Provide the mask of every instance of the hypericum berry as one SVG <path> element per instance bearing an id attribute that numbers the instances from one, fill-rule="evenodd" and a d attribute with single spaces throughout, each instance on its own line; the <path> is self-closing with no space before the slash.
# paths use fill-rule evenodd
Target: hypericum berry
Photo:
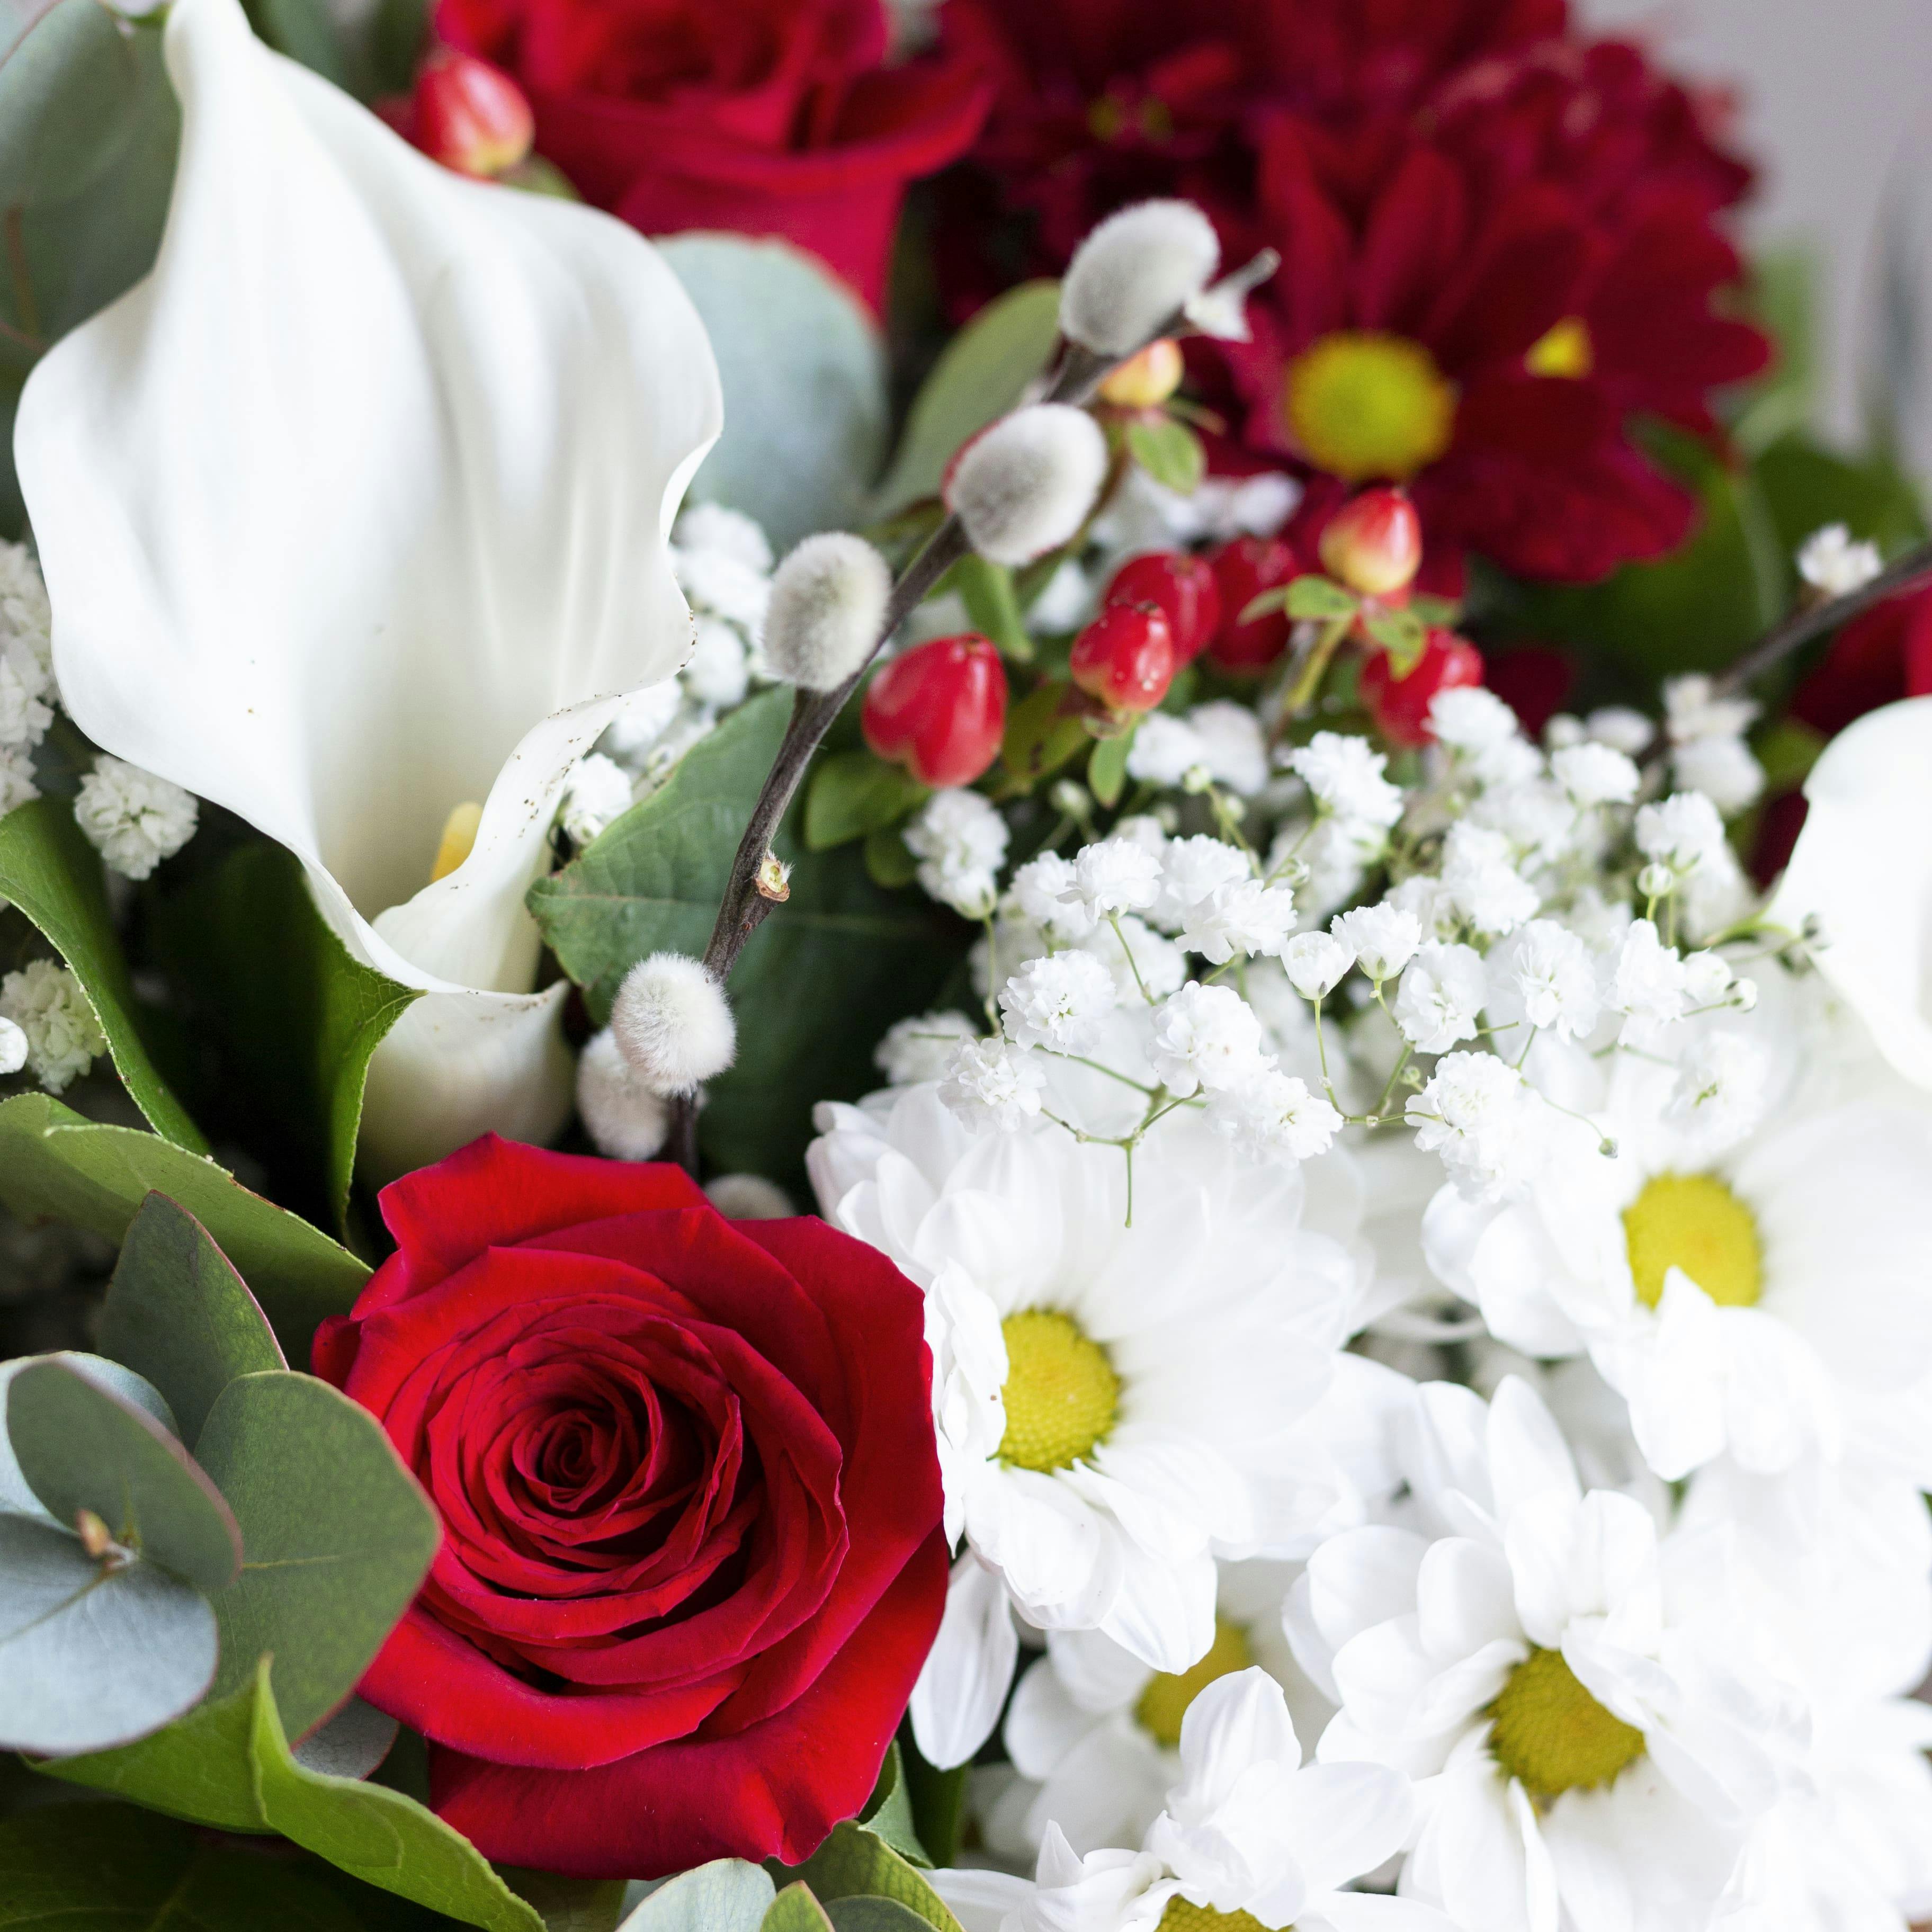
<path id="1" fill-rule="evenodd" d="M 1118 368 L 1100 384 L 1098 393 L 1102 400 L 1122 408 L 1144 410 L 1155 408 L 1168 400 L 1178 388 L 1184 372 L 1184 361 L 1179 345 L 1171 338 L 1160 338 Z"/>
<path id="2" fill-rule="evenodd" d="M 1359 685 L 1360 695 L 1378 729 L 1392 743 L 1414 748 L 1432 741 L 1428 721 L 1430 706 L 1438 692 L 1453 687 L 1481 685 L 1485 667 L 1480 651 L 1468 640 L 1444 628 L 1430 630 L 1423 654 L 1406 676 L 1394 678 L 1387 654 L 1378 650 L 1372 652 L 1362 668 Z"/>
<path id="3" fill-rule="evenodd" d="M 921 782 L 935 789 L 964 786 L 984 773 L 999 752 L 1005 725 L 1008 682 L 996 648 L 982 635 L 970 633 L 929 640 L 906 651 L 886 664 L 868 686 L 861 711 L 862 731 L 868 745 L 879 757 L 905 766 Z"/>
<path id="4" fill-rule="evenodd" d="M 1257 674 L 1269 668 L 1285 650 L 1291 626 L 1285 613 L 1277 610 L 1244 623 L 1240 613 L 1260 592 L 1282 585 L 1298 573 L 1298 562 L 1292 548 L 1282 539 L 1243 536 L 1224 545 L 1210 556 L 1222 606 L 1220 626 L 1208 649 L 1208 656 L 1225 670 Z"/>
<path id="5" fill-rule="evenodd" d="M 494 177 L 525 159 L 534 139 L 534 118 L 530 103 L 514 79 L 488 63 L 453 50 L 441 50 L 428 58 L 418 75 L 412 105 L 414 143 L 431 158 L 457 172 L 481 178 Z"/>
<path id="6" fill-rule="evenodd" d="M 1423 557 L 1420 523 L 1406 491 L 1387 487 L 1364 491 L 1346 504 L 1329 520 L 1319 540 L 1320 559 L 1327 572 L 1361 595 L 1387 598 L 1407 588 L 1415 576 Z"/>
<path id="7" fill-rule="evenodd" d="M 1116 572 L 1105 593 L 1106 604 L 1151 603 L 1159 607 L 1168 622 L 1178 666 L 1190 662 L 1208 645 L 1221 626 L 1223 605 L 1214 569 L 1206 559 L 1184 552 L 1153 552 L 1131 558 Z"/>
<path id="8" fill-rule="evenodd" d="M 1076 638 L 1070 654 L 1070 675 L 1076 686 L 1116 711 L 1139 714 L 1155 708 L 1166 695 L 1178 665 L 1172 628 L 1164 613 L 1154 603 L 1130 604 L 1110 602 Z"/>

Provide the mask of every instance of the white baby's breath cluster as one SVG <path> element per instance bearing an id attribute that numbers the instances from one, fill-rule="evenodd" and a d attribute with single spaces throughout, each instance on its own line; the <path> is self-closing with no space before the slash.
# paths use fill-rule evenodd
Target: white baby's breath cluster
<path id="1" fill-rule="evenodd" d="M 50 635 L 51 613 L 45 586 L 33 555 L 22 544 L 0 542 L 0 815 L 39 796 L 33 772 L 33 754 L 51 727 L 58 700 L 52 670 Z"/>
<path id="2" fill-rule="evenodd" d="M 53 961 L 38 958 L 0 979 L 0 1062 L 14 1062 L 6 1070 L 16 1072 L 22 1065 L 38 1084 L 52 1094 L 61 1094 L 106 1049 L 106 1043 L 92 1007 L 71 972 Z"/>

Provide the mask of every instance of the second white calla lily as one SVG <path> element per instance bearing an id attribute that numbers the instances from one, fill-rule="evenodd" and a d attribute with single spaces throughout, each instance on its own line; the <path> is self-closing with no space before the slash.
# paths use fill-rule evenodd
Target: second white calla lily
<path id="1" fill-rule="evenodd" d="M 302 857 L 320 910 L 356 957 L 423 994 L 379 1048 L 368 1083 L 360 1164 L 378 1179 L 437 1157 L 484 1129 L 541 1140 L 568 1112 L 570 1064 L 559 1029 L 563 987 L 533 991 L 541 944 L 524 895 L 548 865 L 550 825 L 571 770 L 634 689 L 670 674 L 688 654 L 692 628 L 666 554 L 669 527 L 686 484 L 722 426 L 718 372 L 698 315 L 658 254 L 628 227 L 587 208 L 460 178 L 421 157 L 351 99 L 255 40 L 236 0 L 175 0 L 166 31 L 166 60 L 184 110 L 182 148 L 164 240 L 152 274 L 45 356 L 26 388 L 16 432 L 17 464 L 52 602 L 54 664 L 68 710 L 98 744 L 233 811 Z M 449 813 L 470 801 L 483 805 L 472 849 L 448 876 L 428 883 Z"/>

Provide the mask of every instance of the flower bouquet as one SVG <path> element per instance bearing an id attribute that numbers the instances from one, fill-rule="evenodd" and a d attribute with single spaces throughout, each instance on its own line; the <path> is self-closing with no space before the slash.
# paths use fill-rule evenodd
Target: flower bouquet
<path id="1" fill-rule="evenodd" d="M 1709 102 L 1543 0 L 1233 0 L 1190 11 L 1067 0 L 691 4 L 176 0 L 143 15 L 55 0 L 0 59 L 0 343 L 14 409 L 0 604 L 0 1925 L 532 1932 L 1881 1932 L 1932 1912 L 1932 544 L 1906 478 L 1811 440 L 1792 265 L 1741 261 L 1724 224 L 1750 182 Z"/>

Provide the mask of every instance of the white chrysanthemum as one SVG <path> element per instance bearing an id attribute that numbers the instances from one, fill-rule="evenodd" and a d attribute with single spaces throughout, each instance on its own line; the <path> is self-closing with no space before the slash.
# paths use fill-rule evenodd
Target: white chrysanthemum
<path id="1" fill-rule="evenodd" d="M 1836 522 L 1817 529 L 1800 545 L 1796 560 L 1800 574 L 1807 583 L 1834 598 L 1855 592 L 1880 574 L 1884 565 L 1876 544 L 1853 540 L 1846 524 Z"/>
<path id="2" fill-rule="evenodd" d="M 1212 1094 L 1204 1114 L 1210 1126 L 1232 1141 L 1238 1150 L 1253 1161 L 1285 1156 L 1295 1161 L 1312 1159 L 1328 1151 L 1345 1124 L 1342 1115 L 1328 1100 L 1312 1092 L 1303 1079 L 1270 1067 L 1252 1078 Z"/>
<path id="3" fill-rule="evenodd" d="M 1425 1054 L 1442 1054 L 1474 1035 L 1488 988 L 1483 958 L 1469 946 L 1431 940 L 1420 948 L 1403 972 L 1394 1011 L 1397 1027 L 1410 1045 Z"/>
<path id="4" fill-rule="evenodd" d="M 1246 855 L 1236 845 L 1208 834 L 1168 840 L 1161 849 L 1162 874 L 1160 894 L 1148 913 L 1150 922 L 1168 932 L 1178 932 L 1185 925 L 1190 909 L 1218 888 L 1251 878 L 1252 868 Z"/>
<path id="5" fill-rule="evenodd" d="M 1803 1741 L 1803 1700 L 1738 1622 L 1697 1539 L 1663 1539 L 1643 1504 L 1614 1490 L 1583 1491 L 1561 1432 L 1526 1384 L 1509 1378 L 1487 1406 L 1471 1390 L 1438 1382 L 1418 1390 L 1405 1526 L 1347 1532 L 1316 1550 L 1290 1598 L 1288 1626 L 1298 1662 L 1341 1708 L 1320 1741 L 1323 1763 L 1374 1760 L 1430 1780 L 1430 1802 L 1400 1880 L 1402 1895 L 1438 1905 L 1461 1925 L 1488 1928 L 1587 1924 L 1608 1887 L 1633 1925 L 1705 1925 L 1752 1819 L 1768 1811 L 1794 1776 Z"/>
<path id="6" fill-rule="evenodd" d="M 1640 770 L 1630 756 L 1610 744 L 1586 740 L 1555 752 L 1550 760 L 1552 775 L 1578 806 L 1586 809 L 1605 805 L 1627 805 L 1634 800 L 1641 781 Z"/>
<path id="7" fill-rule="evenodd" d="M 92 770 L 80 782 L 74 803 L 75 820 L 112 871 L 137 882 L 150 876 L 158 865 L 179 850 L 194 834 L 197 820 L 197 801 L 180 787 L 105 753 L 97 757 Z"/>
<path id="8" fill-rule="evenodd" d="M 1280 955 L 1295 928 L 1296 910 L 1293 893 L 1284 886 L 1265 884 L 1250 877 L 1216 887 L 1187 908 L 1181 940 L 1186 949 L 1216 964 L 1224 964 L 1238 954 L 1256 956 Z"/>
<path id="9" fill-rule="evenodd" d="M 668 1101 L 646 1084 L 625 1057 L 609 1028 L 592 1034 L 579 1058 L 576 1084 L 577 1107 L 586 1132 L 600 1154 L 614 1160 L 644 1162 L 655 1158 L 663 1147 L 670 1125 Z"/>
<path id="10" fill-rule="evenodd" d="M 10 1021 L 26 1036 L 26 1064 L 33 1077 L 50 1093 L 60 1094 L 106 1049 L 106 1042 L 93 1009 L 73 974 L 51 960 L 40 958 L 0 979 L 0 1018 Z"/>
<path id="11" fill-rule="evenodd" d="M 580 761 L 572 775 L 561 814 L 563 830 L 579 847 L 590 843 L 630 806 L 633 794 L 631 776 L 611 758 L 594 752 Z"/>
<path id="12" fill-rule="evenodd" d="M 982 918 L 992 910 L 998 896 L 998 873 L 1006 857 L 1010 833 L 999 811 L 981 794 L 962 788 L 936 791 L 905 826 L 903 836 L 908 848 L 919 861 L 917 880 L 926 894 L 969 918 Z"/>
<path id="13" fill-rule="evenodd" d="M 979 1037 L 980 1030 L 965 1013 L 950 1009 L 903 1019 L 889 1028 L 874 1054 L 874 1064 L 891 1085 L 896 1087 L 942 1079 L 960 1042 Z"/>
<path id="14" fill-rule="evenodd" d="M 1007 1036 L 1019 1046 L 1042 1047 L 1060 1053 L 1082 1053 L 1093 1044 L 1101 1021 L 1116 1006 L 1118 996 L 1113 975 L 1101 961 L 1088 952 L 1076 949 L 1030 961 L 1006 982 L 998 1000 Z"/>
<path id="15" fill-rule="evenodd" d="M 1258 1076 L 1265 1065 L 1259 1022 L 1250 1007 L 1232 987 L 1192 982 L 1167 999 L 1155 1013 L 1149 1052 L 1156 1074 L 1172 1094 L 1185 1098 L 1204 1089 L 1213 1092 L 1236 1087 Z"/>
<path id="16" fill-rule="evenodd" d="M 1218 1139 L 1185 1113 L 1156 1127 L 1135 1156 L 1132 1225 L 1121 1154 L 1043 1125 L 1007 1138 L 972 1130 L 928 1088 L 911 1088 L 880 1111 L 825 1108 L 808 1161 L 828 1219 L 883 1250 L 928 1294 L 938 1445 L 950 1534 L 964 1534 L 976 1559 L 955 1581 L 970 1594 L 975 1569 L 997 1570 L 1019 1612 L 1044 1629 L 1102 1629 L 1154 1670 L 1184 1670 L 1212 1642 L 1216 1556 L 1288 1552 L 1334 1504 L 1341 1481 L 1319 1444 L 1296 1429 L 1328 1388 L 1353 1285 L 1353 1268 L 1340 1245 L 1301 1229 L 1299 1174 L 1285 1165 L 1235 1174 Z M 994 1618 L 961 1616 L 941 1632 L 916 1710 L 958 1712 L 971 1684 L 977 1717 L 955 1728 L 953 1746 L 969 1756 L 997 1719 L 1006 1683 L 978 1660 L 1012 1631 Z"/>
<path id="17" fill-rule="evenodd" d="M 1401 814 L 1404 802 L 1400 790 L 1384 777 L 1386 759 L 1360 736 L 1318 731 L 1307 745 L 1298 748 L 1288 755 L 1288 765 L 1303 781 L 1323 811 L 1342 818 L 1385 827 L 1393 826 Z"/>
<path id="18" fill-rule="evenodd" d="M 1421 922 L 1412 911 L 1384 902 L 1356 908 L 1339 916 L 1331 922 L 1331 934 L 1349 950 L 1370 978 L 1379 983 L 1401 973 L 1423 941 Z"/>
<path id="19" fill-rule="evenodd" d="M 937 1092 L 943 1102 L 973 1130 L 988 1126 L 1003 1132 L 1015 1132 L 1040 1114 L 1045 1075 L 1032 1054 L 1002 1039 L 964 1041 L 954 1050 Z"/>

